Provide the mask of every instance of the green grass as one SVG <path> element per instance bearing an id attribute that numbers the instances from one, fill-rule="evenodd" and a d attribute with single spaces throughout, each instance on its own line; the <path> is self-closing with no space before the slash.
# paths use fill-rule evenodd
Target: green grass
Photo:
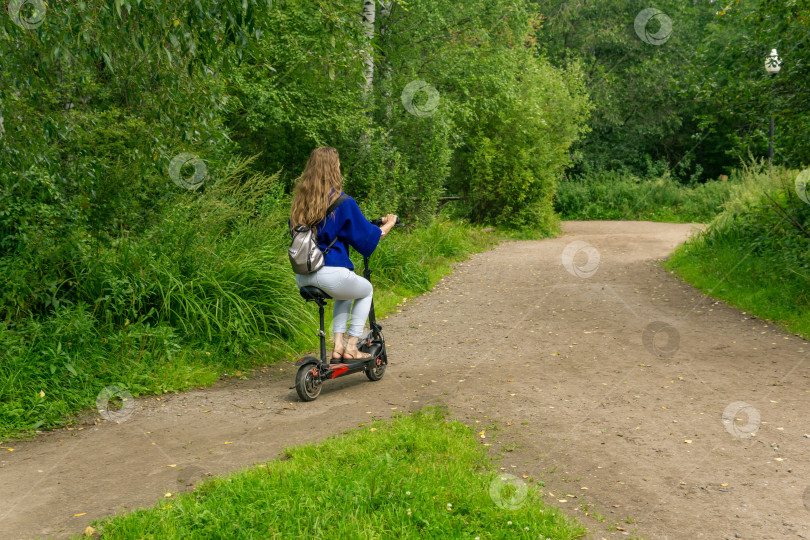
<path id="1" fill-rule="evenodd" d="M 728 181 L 711 181 L 694 186 L 686 186 L 667 176 L 651 180 L 644 180 L 616 172 L 604 172 L 588 178 L 578 178 L 561 181 L 557 186 L 555 197 L 555 208 L 565 220 L 641 220 L 682 223 L 711 221 L 721 210 L 724 203 L 729 200 L 737 182 L 734 176 Z"/>
<path id="2" fill-rule="evenodd" d="M 523 500 L 512 484 L 499 489 L 498 476 L 472 430 L 435 409 L 427 409 L 412 415 L 395 417 L 392 422 L 377 422 L 318 444 L 287 449 L 287 458 L 202 483 L 194 491 L 162 499 L 155 507 L 93 523 L 106 539 L 235 538 L 551 538 L 558 540 L 581 538 L 587 530 L 564 516 L 559 510 L 544 506 L 540 489 L 530 484 Z M 494 500 L 505 501 L 516 509 L 501 508 Z M 494 482 L 496 497 L 489 493 Z"/>
<path id="3" fill-rule="evenodd" d="M 706 231 L 678 248 L 664 266 L 669 269 L 710 296 L 723 300 L 758 317 L 776 322 L 787 330 L 810 339 L 810 237 L 788 221 L 785 216 L 795 220 L 806 229 L 810 231 L 810 205 L 800 200 L 794 191 L 793 182 L 797 171 L 776 170 L 769 180 L 765 170 L 749 168 L 745 173 L 749 180 L 747 188 L 740 190 Z M 779 208 L 763 194 L 768 192 Z"/>

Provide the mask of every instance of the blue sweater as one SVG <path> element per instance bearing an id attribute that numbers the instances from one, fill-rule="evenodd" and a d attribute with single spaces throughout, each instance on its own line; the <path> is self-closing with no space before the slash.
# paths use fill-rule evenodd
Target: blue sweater
<path id="1" fill-rule="evenodd" d="M 349 257 L 349 245 L 364 256 L 370 256 L 378 245 L 382 232 L 380 228 L 372 224 L 364 216 L 355 200 L 348 196 L 334 211 L 334 212 L 316 225 L 319 247 L 324 252 L 335 237 L 338 239 L 325 256 L 324 266 L 344 267 L 354 271 L 354 266 Z"/>

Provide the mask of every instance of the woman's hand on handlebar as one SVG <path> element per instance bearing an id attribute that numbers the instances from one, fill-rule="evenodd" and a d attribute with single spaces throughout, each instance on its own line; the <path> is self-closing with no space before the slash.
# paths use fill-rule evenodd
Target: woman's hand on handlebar
<path id="1" fill-rule="evenodd" d="M 397 221 L 397 216 L 393 214 L 388 214 L 381 219 L 383 223 L 380 228 L 383 230 L 383 234 L 387 234 L 395 225 Z"/>

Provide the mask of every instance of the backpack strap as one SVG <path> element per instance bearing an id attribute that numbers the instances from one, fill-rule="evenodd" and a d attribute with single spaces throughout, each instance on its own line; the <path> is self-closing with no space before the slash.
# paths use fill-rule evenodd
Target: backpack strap
<path id="1" fill-rule="evenodd" d="M 347 198 L 348 198 L 348 194 L 343 193 L 327 208 L 326 213 L 327 218 L 334 210 L 336 210 L 339 205 Z"/>
<path id="2" fill-rule="evenodd" d="M 337 235 L 323 252 L 324 255 L 324 257 L 336 242 L 337 240 Z"/>
<path id="3" fill-rule="evenodd" d="M 326 214 L 327 218 L 341 203 L 349 196 L 343 192 L 327 209 Z M 323 253 L 325 257 L 326 255 L 336 242 L 338 238 L 336 236 L 324 251 Z"/>

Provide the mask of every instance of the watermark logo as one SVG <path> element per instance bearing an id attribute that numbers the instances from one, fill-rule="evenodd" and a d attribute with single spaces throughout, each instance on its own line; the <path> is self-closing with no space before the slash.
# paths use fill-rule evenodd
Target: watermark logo
<path id="1" fill-rule="evenodd" d="M 806 169 L 801 172 L 797 175 L 795 182 L 795 189 L 797 194 L 801 200 L 810 205 L 810 190 L 807 188 L 810 183 L 810 169 Z"/>
<path id="2" fill-rule="evenodd" d="M 43 0 L 11 0 L 8 5 L 8 12 L 10 17 L 15 24 L 26 30 L 32 30 L 41 26 L 45 18 L 47 7 Z"/>
<path id="3" fill-rule="evenodd" d="M 739 401 L 729 404 L 724 410 L 722 416 L 722 422 L 726 430 L 735 437 L 743 439 L 750 438 L 754 436 L 758 430 L 761 422 L 760 412 L 753 406 L 745 402 Z"/>
<path id="4" fill-rule="evenodd" d="M 499 475 L 491 482 L 489 492 L 492 500 L 498 507 L 509 510 L 516 510 L 522 507 L 526 502 L 528 490 L 525 482 L 513 475 L 504 473 Z"/>
<path id="5" fill-rule="evenodd" d="M 680 337 L 678 330 L 670 324 L 662 321 L 655 321 L 648 324 L 644 329 L 642 333 L 642 342 L 647 351 L 656 356 L 661 356 L 667 358 L 674 356 L 679 349 Z"/>
<path id="6" fill-rule="evenodd" d="M 176 480 L 179 485 L 190 487 L 195 485 L 209 475 L 202 469 L 195 465 L 182 465 L 177 467 L 176 472 Z"/>
<path id="7" fill-rule="evenodd" d="M 129 419 L 133 412 L 135 407 L 135 401 L 132 395 L 124 388 L 117 386 L 107 386 L 99 392 L 96 401 L 97 409 L 101 416 L 106 420 L 118 423 L 122 423 Z"/>
<path id="8" fill-rule="evenodd" d="M 564 249 L 562 255 L 562 264 L 569 273 L 577 277 L 584 278 L 590 278 L 596 273 L 600 262 L 600 255 L 597 249 L 593 246 L 583 241 L 575 241 L 568 244 Z M 576 257 L 580 254 L 585 255 L 585 260 L 583 263 L 580 257 Z"/>
<path id="9" fill-rule="evenodd" d="M 415 80 L 406 85 L 402 93 L 401 99 L 404 106 L 409 113 L 419 117 L 427 117 L 433 115 L 436 111 L 440 101 L 440 96 L 438 91 L 435 87 L 424 81 L 420 80 Z M 426 94 L 426 101 L 419 105 L 414 103 L 415 97 L 421 93 Z"/>
<path id="10" fill-rule="evenodd" d="M 202 186 L 207 176 L 207 168 L 205 164 L 197 155 L 188 153 L 180 153 L 172 159 L 169 168 L 169 176 L 175 184 L 184 189 L 191 191 L 195 190 Z M 182 171 L 187 165 L 193 167 L 194 170 L 191 176 L 184 177 Z"/>
<path id="11" fill-rule="evenodd" d="M 805 507 L 809 512 L 810 510 L 810 486 L 808 486 L 805 490 L 803 494 L 803 502 Z"/>
<path id="12" fill-rule="evenodd" d="M 645 8 L 636 17 L 634 23 L 634 29 L 639 38 L 646 43 L 653 45 L 663 45 L 671 37 L 672 31 L 672 20 L 663 12 L 656 8 Z M 659 29 L 655 32 L 650 32 L 651 23 L 657 23 Z"/>

